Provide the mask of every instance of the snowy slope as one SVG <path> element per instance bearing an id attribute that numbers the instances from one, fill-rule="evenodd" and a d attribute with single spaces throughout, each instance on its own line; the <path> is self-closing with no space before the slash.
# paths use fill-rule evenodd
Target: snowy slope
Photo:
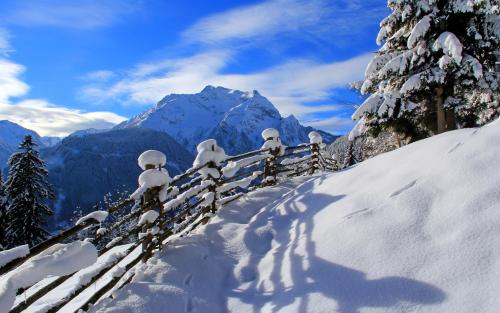
<path id="1" fill-rule="evenodd" d="M 12 153 L 16 151 L 19 145 L 22 141 L 25 135 L 31 135 L 36 143 L 39 145 L 44 146 L 44 143 L 40 136 L 35 132 L 31 130 L 25 128 L 15 123 L 11 122 L 7 120 L 0 120 L 0 169 L 6 167 L 8 159 Z"/>
<path id="2" fill-rule="evenodd" d="M 171 312 L 329 312 L 352 313 L 358 312 L 497 313 L 500 306 L 500 245 L 500 181 L 498 157 L 500 153 L 500 120 L 479 129 L 465 129 L 446 133 L 373 158 L 343 171 L 290 181 L 273 188 L 262 189 L 224 208 L 208 225 L 186 238 L 177 239 L 147 264 L 142 275 L 118 294 L 116 299 L 101 303 L 95 312 L 165 312 L 166 308 Z"/>
<path id="3" fill-rule="evenodd" d="M 279 129 L 283 134 L 284 144 L 292 145 L 309 141 L 307 135 L 313 128 L 301 126 L 294 116 L 283 118 L 273 104 L 256 91 L 250 92 L 245 92 L 219 87 L 207 86 L 198 94 L 172 94 L 165 97 L 153 108 L 115 127 L 118 128 L 147 128 L 162 131 L 167 133 L 191 151 L 195 151 L 196 144 L 208 138 L 215 138 L 228 153 L 235 154 L 246 152 L 258 148 L 263 144 L 260 134 L 265 128 L 273 127 Z M 336 137 L 322 132 L 325 142 L 332 142 Z"/>

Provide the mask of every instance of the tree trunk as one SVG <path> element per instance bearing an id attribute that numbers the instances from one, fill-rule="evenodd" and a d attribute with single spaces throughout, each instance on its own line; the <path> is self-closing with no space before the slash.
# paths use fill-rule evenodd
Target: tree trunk
<path id="1" fill-rule="evenodd" d="M 446 129 L 446 117 L 443 102 L 443 89 L 442 87 L 439 87 L 435 88 L 435 106 L 437 118 L 437 124 L 436 131 L 437 129 L 437 134 L 443 133 Z"/>
<path id="2" fill-rule="evenodd" d="M 456 129 L 457 126 L 456 125 L 455 113 L 453 109 L 448 109 L 445 111 L 446 119 L 446 130 L 452 130 Z"/>

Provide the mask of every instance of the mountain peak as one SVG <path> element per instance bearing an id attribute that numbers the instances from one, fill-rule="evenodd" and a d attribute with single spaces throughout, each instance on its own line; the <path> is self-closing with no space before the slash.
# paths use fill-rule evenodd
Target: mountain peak
<path id="1" fill-rule="evenodd" d="M 245 92 L 218 86 L 207 85 L 201 92 L 194 94 L 172 94 L 165 97 L 153 108 L 117 126 L 116 128 L 128 128 L 137 127 L 153 129 L 165 132 L 193 152 L 198 143 L 209 138 L 216 138 L 228 153 L 236 154 L 260 147 L 262 143 L 261 131 L 270 127 L 289 132 L 284 138 L 286 144 L 296 144 L 309 141 L 307 137 L 308 128 L 304 127 L 293 117 L 284 119 L 273 104 L 256 90 Z M 290 122 L 295 119 L 295 123 Z"/>

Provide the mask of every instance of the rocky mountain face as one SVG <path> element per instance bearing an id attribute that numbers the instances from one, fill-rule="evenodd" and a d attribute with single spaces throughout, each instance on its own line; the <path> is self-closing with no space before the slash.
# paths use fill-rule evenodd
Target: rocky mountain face
<path id="1" fill-rule="evenodd" d="M 272 127 L 280 130 L 283 143 L 289 146 L 309 141 L 307 135 L 313 128 L 302 126 L 294 116 L 283 118 L 271 102 L 256 91 L 250 92 L 245 92 L 219 87 L 206 86 L 199 94 L 172 94 L 165 97 L 153 108 L 115 127 L 119 129 L 134 128 L 145 128 L 166 132 L 193 153 L 197 144 L 203 140 L 214 137 L 228 154 L 236 154 L 259 148 L 263 142 L 260 133 L 266 128 Z M 326 143 L 333 142 L 336 137 L 325 132 L 321 132 Z"/>

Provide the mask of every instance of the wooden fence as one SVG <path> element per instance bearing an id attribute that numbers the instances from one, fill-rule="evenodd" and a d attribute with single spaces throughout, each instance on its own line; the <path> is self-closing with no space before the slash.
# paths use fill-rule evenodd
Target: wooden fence
<path id="1" fill-rule="evenodd" d="M 324 153 L 319 135 L 313 131 L 311 138 L 311 143 L 288 147 L 272 144 L 266 148 L 218 160 L 210 160 L 175 177 L 168 183 L 139 190 L 129 198 L 108 209 L 109 214 L 123 212 L 122 216 L 105 228 L 100 227 L 100 220 L 91 215 L 76 225 L 31 248 L 27 255 L 12 260 L 0 268 L 0 279 L 4 279 L 21 265 L 59 243 L 67 243 L 80 239 L 83 232 L 98 249 L 98 258 L 102 256 L 113 249 L 120 247 L 120 253 L 115 254 L 94 271 L 85 275 L 85 279 L 65 290 L 65 295 L 61 298 L 45 305 L 42 312 L 57 312 L 71 302 L 89 288 L 93 288 L 84 300 L 79 299 L 79 307 L 73 312 L 85 311 L 102 298 L 107 297 L 131 281 L 134 276 L 134 268 L 141 262 L 145 262 L 157 251 L 162 249 L 173 235 L 184 236 L 201 225 L 208 223 L 215 213 L 227 204 L 256 189 L 271 186 L 286 178 L 313 174 L 318 171 L 337 171 L 336 162 Z M 34 285 L 19 289 L 16 294 L 18 299 L 9 312 L 14 313 L 22 312 L 40 299 L 72 278 L 78 277 L 80 270 L 72 274 L 44 279 Z M 161 164 L 152 164 L 143 166 L 146 171 L 162 171 Z M 275 141 L 279 142 L 279 138 L 265 138 L 270 142 Z"/>

